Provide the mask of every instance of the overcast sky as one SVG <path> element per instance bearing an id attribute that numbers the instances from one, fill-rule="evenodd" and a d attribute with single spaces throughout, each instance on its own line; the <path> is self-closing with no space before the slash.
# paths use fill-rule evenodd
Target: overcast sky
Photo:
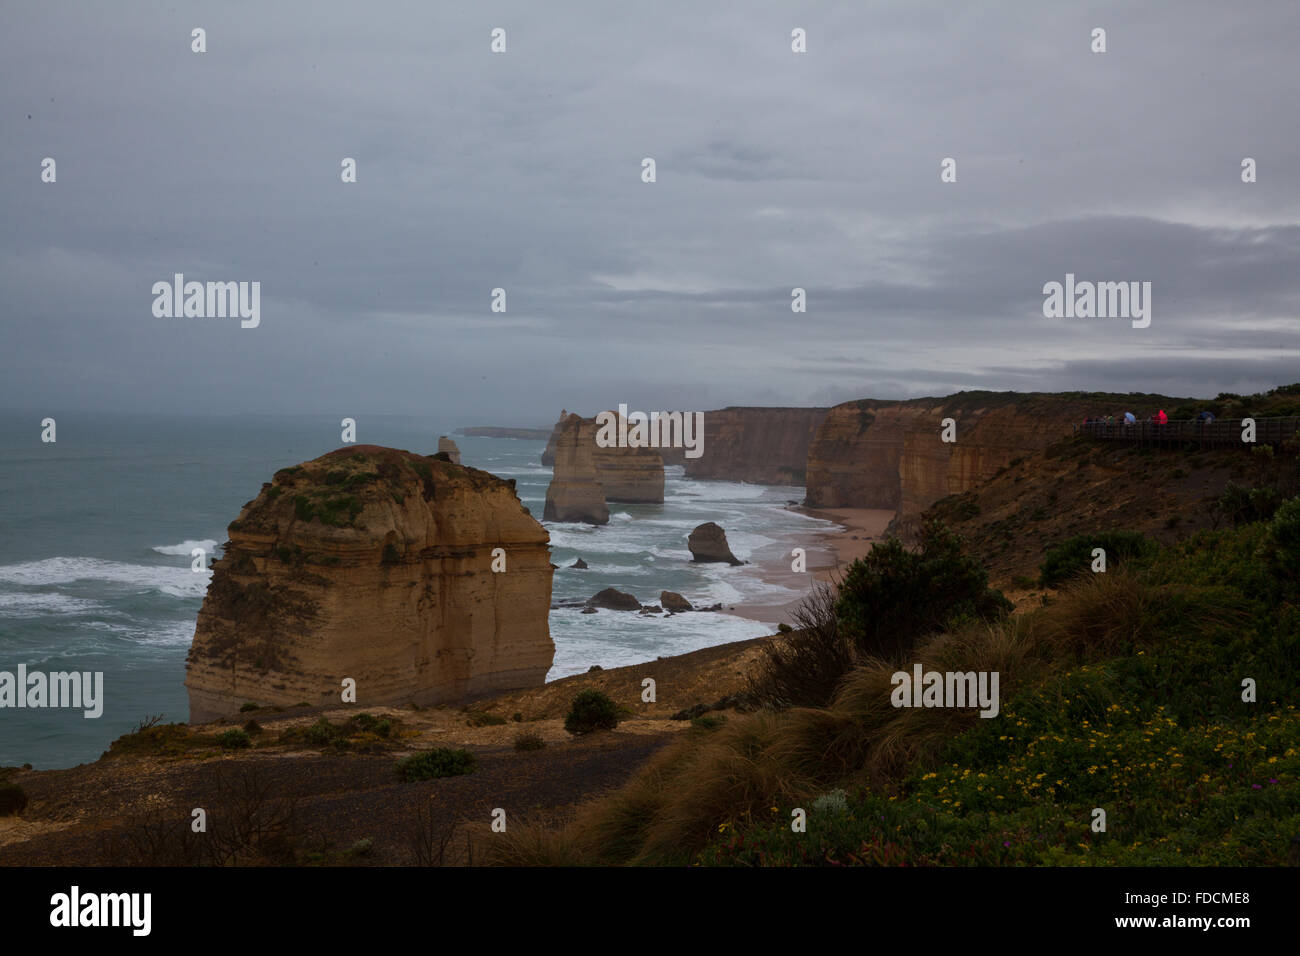
<path id="1" fill-rule="evenodd" d="M 561 408 L 706 409 L 732 404 L 829 404 L 858 397 L 903 398 L 972 388 L 1133 390 L 1204 396 L 1300 380 L 1299 3 L 1279 2 L 665 2 L 222 3 L 6 3 L 0 19 L 0 407 L 240 412 L 421 413 L 431 410 L 464 424 L 548 424 Z M 152 284 L 179 272 L 194 280 L 261 281 L 261 327 L 244 330 L 235 319 L 154 318 Z M 1152 282 L 1152 321 L 1043 318 L 1043 285 L 1070 272 L 1082 280 Z M 342 158 L 357 159 L 358 183 L 340 182 Z M 794 286 L 807 289 L 808 313 L 790 312 Z M 957 160 L 957 183 L 939 182 L 942 158 Z M 1258 161 L 1258 183 L 1241 182 L 1242 157 Z M 1107 53 L 1090 52 L 1092 28 L 1106 28 Z M 492 288 L 507 290 L 507 313 L 490 312 Z M 793 28 L 807 30 L 807 54 L 790 51 Z M 207 53 L 191 53 L 192 28 L 206 29 Z M 642 158 L 656 159 L 657 183 L 641 182 Z M 506 30 L 507 53 L 489 51 L 494 27 Z M 40 181 L 44 157 L 56 159 L 57 183 Z"/>

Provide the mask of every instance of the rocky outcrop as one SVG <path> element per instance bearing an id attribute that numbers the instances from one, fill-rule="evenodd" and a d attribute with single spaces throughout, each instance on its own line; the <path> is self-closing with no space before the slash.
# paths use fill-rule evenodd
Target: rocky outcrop
<path id="1" fill-rule="evenodd" d="M 587 606 L 593 608 L 602 608 L 614 610 L 620 610 L 637 611 L 641 610 L 642 606 L 636 597 L 629 593 L 620 591 L 611 587 L 602 590 L 587 601 Z"/>
<path id="2" fill-rule="evenodd" d="M 437 449 L 438 453 L 443 453 L 447 454 L 450 461 L 455 464 L 461 464 L 461 454 L 459 449 L 455 442 L 450 438 L 446 436 L 440 436 L 438 440 L 438 445 Z"/>
<path id="3" fill-rule="evenodd" d="M 727 542 L 724 528 L 713 522 L 709 522 L 694 528 L 688 539 L 688 546 L 695 562 L 724 562 L 734 565 L 743 564 L 732 553 Z"/>
<path id="4" fill-rule="evenodd" d="M 645 503 L 662 503 L 664 499 L 664 461 L 659 449 L 646 447 L 601 447 L 595 443 L 599 430 L 593 417 L 582 420 L 580 440 L 589 444 L 597 478 L 601 484 L 606 502 Z M 542 457 L 542 463 L 555 468 L 558 448 L 562 438 L 568 418 L 578 417 L 566 413 L 554 430 Z"/>
<path id="5" fill-rule="evenodd" d="M 685 612 L 693 610 L 693 606 L 679 593 L 665 590 L 661 592 L 660 603 L 665 610 L 676 613 Z"/>
<path id="6" fill-rule="evenodd" d="M 766 484 L 804 485 L 809 447 L 818 427 L 827 416 L 829 408 L 769 407 L 729 407 L 704 413 L 704 437 L 701 457 L 682 459 L 687 477 L 742 481 Z"/>
<path id="7" fill-rule="evenodd" d="M 563 522 L 583 522 L 591 524 L 606 524 L 610 518 L 602 482 L 599 478 L 595 463 L 594 423 L 585 420 L 574 414 L 569 414 L 564 420 L 555 444 L 554 475 L 547 489 L 544 508 L 544 520 Z"/>
<path id="8" fill-rule="evenodd" d="M 390 703 L 427 705 L 542 683 L 555 654 L 547 624 L 552 576 L 546 530 L 524 510 L 511 484 L 485 472 L 394 449 L 361 445 L 347 447 L 278 473 L 231 523 L 223 557 L 216 561 L 186 665 L 191 721 L 201 722 L 236 713 L 246 701 L 266 705 L 339 704 L 345 678 L 356 681 L 356 702 L 362 706 Z"/>
<path id="9" fill-rule="evenodd" d="M 1018 458 L 1035 453 L 1071 433 L 1071 426 L 1088 416 L 1126 410 L 1144 415 L 1148 406 L 1172 401 L 1166 397 L 1071 393 L 962 392 L 948 397 L 900 401 L 863 400 L 835 406 L 820 426 L 808 454 L 806 504 L 813 507 L 894 509 L 901 520 L 914 517 L 939 499 L 972 488 Z M 943 442 L 943 419 L 955 422 L 955 442 Z"/>
<path id="10" fill-rule="evenodd" d="M 588 569 L 588 565 L 580 556 L 569 567 L 573 569 Z"/>

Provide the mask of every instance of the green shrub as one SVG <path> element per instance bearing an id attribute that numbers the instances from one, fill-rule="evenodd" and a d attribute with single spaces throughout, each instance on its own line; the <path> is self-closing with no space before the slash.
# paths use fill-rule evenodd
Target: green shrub
<path id="1" fill-rule="evenodd" d="M 987 574 L 979 562 L 964 553 L 962 538 L 937 521 L 927 520 L 922 527 L 919 551 L 909 551 L 896 536 L 872 545 L 871 552 L 851 564 L 840 587 L 835 609 L 841 630 L 862 654 L 890 657 L 909 651 L 919 637 L 967 619 L 992 620 L 1010 611 L 1012 605 L 997 591 L 989 589 Z"/>
<path id="2" fill-rule="evenodd" d="M 748 679 L 747 695 L 758 704 L 778 708 L 793 706 L 827 706 L 839 684 L 856 662 L 854 648 L 841 631 L 836 615 L 837 596 L 833 586 L 818 582 L 791 614 L 798 629 L 782 640 L 765 642 L 761 647 L 761 658 Z"/>
<path id="3" fill-rule="evenodd" d="M 788 634 L 793 632 L 793 626 L 783 622 L 778 625 L 778 633 L 783 634 Z"/>
<path id="4" fill-rule="evenodd" d="M 1120 530 L 1075 536 L 1048 550 L 1040 569 L 1040 586 L 1053 587 L 1074 576 L 1089 570 L 1092 565 L 1094 549 L 1101 548 L 1105 550 L 1107 572 L 1129 561 L 1148 558 L 1156 551 L 1156 544 L 1139 532 Z"/>
<path id="5" fill-rule="evenodd" d="M 28 799 L 24 790 L 16 784 L 5 782 L 0 784 L 0 816 L 16 815 L 22 812 L 28 804 Z"/>
<path id="6" fill-rule="evenodd" d="M 471 727 L 493 726 L 507 724 L 507 719 L 503 716 L 489 713 L 485 711 L 478 711 L 470 710 L 467 715 L 467 725 Z"/>
<path id="7" fill-rule="evenodd" d="M 243 730 L 251 736 L 261 735 L 264 731 L 263 727 L 254 719 L 251 719 L 244 724 Z"/>
<path id="8" fill-rule="evenodd" d="M 187 723 L 160 724 L 159 718 L 150 718 L 137 725 L 136 729 L 112 742 L 103 756 L 109 758 L 132 754 L 145 754 L 161 756 L 173 756 L 183 754 L 192 748 L 203 744 L 203 740 L 192 732 Z"/>
<path id="9" fill-rule="evenodd" d="M 1248 488 L 1230 481 L 1215 503 L 1215 508 L 1232 522 L 1234 527 L 1253 522 L 1269 520 L 1280 505 L 1282 499 L 1278 489 L 1268 485 L 1252 488 Z"/>
<path id="10" fill-rule="evenodd" d="M 248 702 L 240 706 L 240 713 L 244 712 L 255 711 L 261 708 L 256 703 Z"/>
<path id="11" fill-rule="evenodd" d="M 224 749 L 231 750 L 249 748 L 252 743 L 250 735 L 245 729 L 233 728 L 220 733 L 216 737 L 216 742 Z"/>
<path id="12" fill-rule="evenodd" d="M 523 722 L 524 718 L 522 712 L 515 712 L 512 718 L 515 722 Z"/>
<path id="13" fill-rule="evenodd" d="M 531 733 L 517 735 L 514 741 L 514 749 L 519 752 L 539 750 L 546 748 L 546 743 L 539 735 Z"/>
<path id="14" fill-rule="evenodd" d="M 1271 546 L 1270 561 L 1272 569 L 1283 585 L 1289 584 L 1293 589 L 1300 580 L 1300 496 L 1289 500 L 1278 507 L 1268 529 L 1269 539 Z"/>
<path id="15" fill-rule="evenodd" d="M 476 770 L 476 759 L 471 751 L 463 749 L 438 748 L 412 755 L 399 760 L 396 768 L 399 776 L 404 780 L 410 782 L 468 774 Z"/>
<path id="16" fill-rule="evenodd" d="M 571 733 L 580 735 L 603 729 L 615 729 L 618 721 L 618 707 L 608 696 L 598 691 L 589 689 L 578 693 L 573 700 L 564 725 L 565 730 Z"/>

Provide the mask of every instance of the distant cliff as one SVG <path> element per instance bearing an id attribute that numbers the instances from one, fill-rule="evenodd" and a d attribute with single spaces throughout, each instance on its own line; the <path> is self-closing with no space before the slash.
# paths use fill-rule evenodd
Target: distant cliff
<path id="1" fill-rule="evenodd" d="M 771 407 L 730 407 L 704 413 L 704 438 L 701 457 L 682 459 L 687 477 L 786 485 L 804 485 L 809 446 L 815 434 L 829 411 L 825 408 Z"/>
<path id="2" fill-rule="evenodd" d="M 340 703 L 343 679 L 354 679 L 358 705 L 410 702 L 427 705 L 487 692 L 542 683 L 555 652 L 548 630 L 551 578 L 547 531 L 522 506 L 512 484 L 486 472 L 390 448 L 356 444 L 277 473 L 229 526 L 229 545 L 214 566 L 186 667 L 192 722 L 238 713 L 244 702 L 278 705 Z"/>
<path id="3" fill-rule="evenodd" d="M 526 428 L 483 426 L 457 428 L 455 434 L 470 437 L 481 437 L 538 440 L 546 439 L 552 434 L 552 429 L 542 428 Z"/>
<path id="4" fill-rule="evenodd" d="M 900 518 L 913 517 L 944 496 L 966 491 L 1018 458 L 1042 450 L 1088 416 L 1132 412 L 1143 418 L 1183 400 L 1163 396 L 1084 393 L 963 392 L 951 396 L 903 401 L 862 400 L 834 406 L 818 429 L 808 453 L 806 504 L 815 507 L 860 507 L 898 510 Z M 955 421 L 955 442 L 942 441 L 943 419 Z"/>

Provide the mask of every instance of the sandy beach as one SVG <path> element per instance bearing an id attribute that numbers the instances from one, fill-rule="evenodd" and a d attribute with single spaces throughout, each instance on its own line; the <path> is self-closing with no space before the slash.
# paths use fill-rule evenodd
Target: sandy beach
<path id="1" fill-rule="evenodd" d="M 797 507 L 792 509 L 813 517 L 835 522 L 840 529 L 810 531 L 806 537 L 792 537 L 748 556 L 748 560 L 758 565 L 765 581 L 805 593 L 817 582 L 836 580 L 853 561 L 866 555 L 872 543 L 883 538 L 885 530 L 895 513 L 891 510 L 869 509 L 812 509 Z M 737 605 L 726 612 L 745 618 L 767 622 L 792 623 L 790 613 L 802 601 L 800 596 L 783 604 L 767 605 Z M 806 572 L 791 571 L 793 548 L 803 548 L 806 555 Z"/>

